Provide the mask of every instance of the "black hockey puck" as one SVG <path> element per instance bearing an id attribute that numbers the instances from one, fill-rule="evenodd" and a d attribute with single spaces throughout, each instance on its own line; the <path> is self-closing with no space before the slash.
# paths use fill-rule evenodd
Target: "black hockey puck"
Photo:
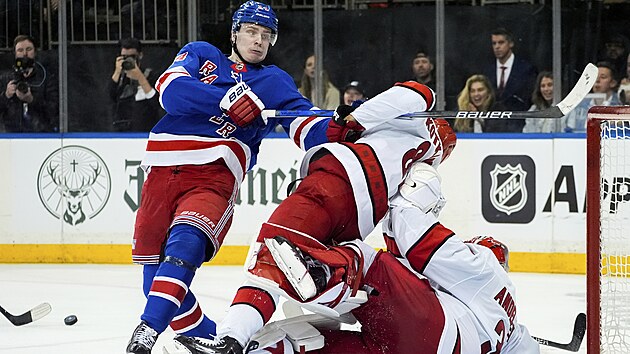
<path id="1" fill-rule="evenodd" d="M 65 316 L 64 323 L 69 326 L 76 324 L 78 320 L 76 316 L 74 315 L 70 315 L 66 317 Z"/>

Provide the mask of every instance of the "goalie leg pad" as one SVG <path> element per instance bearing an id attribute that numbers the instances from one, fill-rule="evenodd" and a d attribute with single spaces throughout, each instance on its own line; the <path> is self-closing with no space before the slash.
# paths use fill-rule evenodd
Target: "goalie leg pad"
<path id="1" fill-rule="evenodd" d="M 415 206 L 425 213 L 432 212 L 437 218 L 446 201 L 441 191 L 441 177 L 435 168 L 423 162 L 415 162 L 411 167 L 406 176 L 399 190 L 401 196 Z"/>
<path id="2" fill-rule="evenodd" d="M 321 349 L 324 345 L 324 337 L 317 328 L 318 324 L 331 322 L 332 320 L 317 314 L 310 314 L 308 315 L 302 315 L 269 323 L 253 336 L 247 346 L 247 352 L 272 346 L 285 338 L 289 341 L 296 352 L 300 352 L 300 350 L 311 351 Z"/>
<path id="3" fill-rule="evenodd" d="M 362 277 L 363 258 L 360 252 L 349 247 L 333 247 L 327 248 L 322 245 L 315 247 L 311 247 L 301 244 L 293 243 L 299 250 L 308 262 L 315 260 L 314 264 L 330 269 L 330 277 L 324 269 L 326 283 L 323 288 L 318 288 L 317 276 L 313 277 L 314 274 L 309 274 L 315 285 L 311 284 L 310 290 L 315 289 L 315 295 L 305 301 L 295 288 L 294 283 L 299 280 L 298 286 L 303 286 L 303 279 L 298 277 L 305 275 L 304 270 L 313 264 L 305 265 L 300 262 L 286 261 L 296 265 L 297 269 L 294 276 L 290 271 L 288 276 L 278 265 L 267 245 L 263 243 L 255 242 L 252 247 L 245 266 L 246 276 L 252 284 L 272 294 L 279 295 L 296 302 L 308 310 L 328 316 L 337 318 L 359 306 L 367 300 L 365 292 L 358 290 Z M 286 252 L 287 257 L 296 257 L 292 250 Z M 288 278 L 292 276 L 295 277 L 293 284 Z"/>
<path id="4" fill-rule="evenodd" d="M 323 290 L 327 282 L 326 275 L 326 271 L 318 272 L 320 276 L 314 277 L 317 274 L 310 269 L 316 268 L 311 265 L 310 267 L 301 251 L 296 247 L 285 239 L 279 236 L 277 237 L 265 239 L 265 243 L 277 265 L 287 278 L 302 300 L 307 300 L 315 296 L 319 290 Z M 331 273 L 328 267 L 320 262 L 318 262 L 320 266 L 316 269 L 327 269 L 328 276 Z M 315 263 L 311 259 L 311 264 Z"/>

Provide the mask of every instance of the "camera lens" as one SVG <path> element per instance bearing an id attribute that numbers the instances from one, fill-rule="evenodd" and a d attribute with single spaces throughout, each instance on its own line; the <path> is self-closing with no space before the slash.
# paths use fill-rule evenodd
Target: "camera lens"
<path id="1" fill-rule="evenodd" d="M 132 70 L 135 66 L 135 59 L 132 57 L 128 57 L 123 60 L 122 65 L 123 70 Z"/>
<path id="2" fill-rule="evenodd" d="M 29 88 L 29 86 L 27 82 L 23 81 L 18 81 L 16 84 L 16 89 L 23 93 L 27 93 Z"/>

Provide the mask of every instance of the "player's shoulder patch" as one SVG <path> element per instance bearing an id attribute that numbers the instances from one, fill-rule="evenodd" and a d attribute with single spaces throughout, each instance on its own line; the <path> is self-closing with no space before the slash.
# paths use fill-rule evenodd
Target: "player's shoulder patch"
<path id="1" fill-rule="evenodd" d="M 188 55 L 188 51 L 181 53 L 176 56 L 174 60 L 174 62 L 176 62 L 183 61 Z"/>

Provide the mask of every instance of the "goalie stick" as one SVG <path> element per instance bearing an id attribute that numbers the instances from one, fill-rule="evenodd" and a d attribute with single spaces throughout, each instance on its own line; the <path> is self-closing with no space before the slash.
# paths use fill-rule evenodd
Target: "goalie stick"
<path id="1" fill-rule="evenodd" d="M 576 84 L 565 98 L 555 106 L 539 111 L 490 111 L 486 112 L 468 111 L 438 111 L 420 112 L 405 114 L 396 119 L 432 118 L 472 118 L 495 119 L 513 119 L 536 118 L 561 118 L 575 108 L 586 96 L 590 91 L 596 80 L 598 75 L 598 68 L 594 64 L 588 63 Z M 334 112 L 331 110 L 263 110 L 261 115 L 266 122 L 268 118 L 290 118 L 314 116 L 327 117 L 332 117 Z"/>
<path id="2" fill-rule="evenodd" d="M 586 314 L 580 313 L 576 318 L 574 326 L 572 340 L 568 344 L 563 344 L 540 338 L 533 336 L 531 337 L 539 343 L 539 344 L 556 348 L 574 352 L 578 352 L 586 330 Z"/>
<path id="3" fill-rule="evenodd" d="M 0 311 L 14 326 L 19 326 L 33 322 L 40 319 L 44 317 L 51 312 L 52 308 L 49 303 L 41 303 L 30 310 L 20 315 L 16 316 L 9 313 L 4 308 L 0 306 Z"/>

